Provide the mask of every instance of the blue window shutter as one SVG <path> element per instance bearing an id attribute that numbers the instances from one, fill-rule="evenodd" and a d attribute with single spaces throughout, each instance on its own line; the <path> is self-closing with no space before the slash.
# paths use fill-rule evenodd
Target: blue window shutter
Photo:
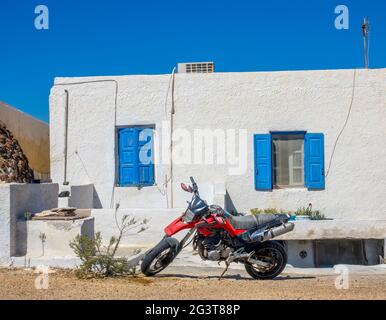
<path id="1" fill-rule="evenodd" d="M 137 127 L 120 129 L 118 133 L 119 149 L 119 186 L 140 186 L 153 185 L 154 183 L 153 143 L 153 128 Z"/>
<path id="2" fill-rule="evenodd" d="M 139 144 L 138 142 L 139 165 L 138 169 L 139 183 L 141 185 L 154 185 L 154 174 L 153 151 L 153 128 L 140 128 L 139 131 Z"/>
<path id="3" fill-rule="evenodd" d="M 271 134 L 254 134 L 254 159 L 255 167 L 254 165 L 255 173 L 254 171 L 255 185 L 255 190 L 272 190 L 272 153 Z"/>
<path id="4" fill-rule="evenodd" d="M 324 135 L 321 133 L 307 133 L 305 136 L 305 183 L 307 188 L 312 189 L 325 189 L 324 161 Z"/>
<path id="5" fill-rule="evenodd" d="M 128 128 L 119 130 L 119 167 L 120 179 L 119 183 L 121 186 L 138 184 L 139 179 L 138 178 L 138 130 L 135 128 Z"/>

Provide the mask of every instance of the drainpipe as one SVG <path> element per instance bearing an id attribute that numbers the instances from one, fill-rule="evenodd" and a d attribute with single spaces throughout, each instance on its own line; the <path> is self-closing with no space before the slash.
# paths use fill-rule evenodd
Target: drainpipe
<path id="1" fill-rule="evenodd" d="M 171 198 L 171 208 L 174 208 L 174 201 L 173 180 L 173 139 L 174 121 L 175 107 L 174 102 L 174 98 L 175 78 L 175 68 L 173 68 L 172 75 L 172 83 L 171 104 L 172 104 L 171 111 L 171 120 L 170 129 L 170 180 L 171 188 L 170 192 Z"/>
<path id="2" fill-rule="evenodd" d="M 65 116 L 65 130 L 64 153 L 64 174 L 63 185 L 69 185 L 69 183 L 67 180 L 67 167 L 68 153 L 67 148 L 68 150 L 68 123 L 69 103 L 69 94 L 68 90 L 64 90 L 64 91 L 66 95 Z"/>

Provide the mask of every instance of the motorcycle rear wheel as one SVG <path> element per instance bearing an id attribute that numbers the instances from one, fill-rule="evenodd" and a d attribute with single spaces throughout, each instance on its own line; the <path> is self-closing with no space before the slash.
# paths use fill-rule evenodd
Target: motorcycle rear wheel
<path id="1" fill-rule="evenodd" d="M 174 259 L 178 255 L 178 250 L 177 250 L 179 243 L 175 238 L 167 238 L 169 239 L 164 239 L 158 244 L 150 251 L 146 254 L 141 264 L 141 272 L 147 276 L 153 276 L 165 269 Z"/>
<path id="2" fill-rule="evenodd" d="M 262 280 L 268 280 L 276 278 L 283 270 L 287 263 L 287 255 L 286 251 L 282 245 L 277 242 L 273 241 L 269 241 L 258 244 L 254 250 L 255 252 L 251 258 L 269 263 L 273 265 L 269 269 L 263 270 L 265 269 L 255 267 L 253 264 L 245 263 L 245 268 L 249 275 L 255 279 Z"/>

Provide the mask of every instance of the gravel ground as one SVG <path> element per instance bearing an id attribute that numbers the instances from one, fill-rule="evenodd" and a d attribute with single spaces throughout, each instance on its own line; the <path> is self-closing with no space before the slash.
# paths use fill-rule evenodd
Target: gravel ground
<path id="1" fill-rule="evenodd" d="M 54 270 L 49 275 L 49 288 L 45 290 L 39 290 L 35 288 L 35 280 L 38 275 L 31 269 L 0 269 L 0 299 L 119 299 L 386 299 L 386 273 L 356 272 L 350 273 L 349 282 L 349 289 L 335 289 L 336 274 L 284 274 L 275 280 L 265 281 L 252 280 L 243 270 L 231 270 L 221 281 L 217 280 L 222 269 L 212 268 L 201 268 L 199 272 L 195 269 L 184 267 L 171 267 L 157 277 L 149 278 L 148 277 L 81 280 L 77 279 L 72 270 Z"/>

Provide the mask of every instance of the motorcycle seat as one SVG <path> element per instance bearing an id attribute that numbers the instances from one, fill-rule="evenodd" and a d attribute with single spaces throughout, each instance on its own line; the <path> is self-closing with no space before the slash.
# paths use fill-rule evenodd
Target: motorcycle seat
<path id="1" fill-rule="evenodd" d="M 276 220 L 279 222 L 279 221 L 288 220 L 288 216 L 285 214 L 257 214 L 257 215 L 235 216 L 230 216 L 229 219 L 231 225 L 236 229 L 249 230 L 258 227 L 262 226 Z"/>

